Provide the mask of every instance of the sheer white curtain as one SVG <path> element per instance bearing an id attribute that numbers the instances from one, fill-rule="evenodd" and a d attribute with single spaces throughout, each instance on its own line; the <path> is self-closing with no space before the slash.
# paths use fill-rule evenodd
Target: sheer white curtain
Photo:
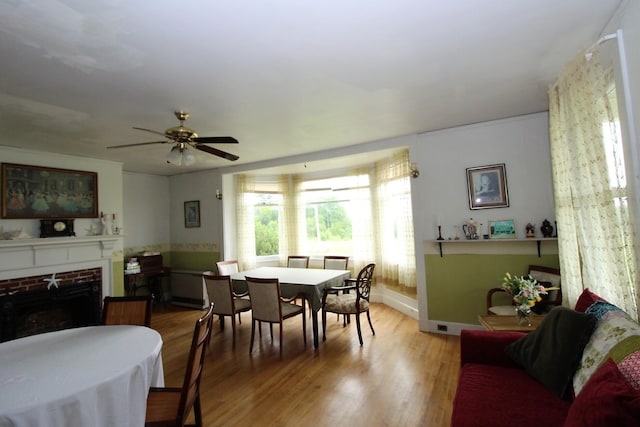
<path id="1" fill-rule="evenodd" d="M 408 150 L 404 150 L 391 158 L 375 164 L 374 195 L 374 216 L 376 223 L 378 242 L 376 246 L 378 263 L 376 270 L 377 276 L 387 285 L 397 288 L 403 293 L 415 296 L 416 292 L 416 271 L 410 181 L 410 166 Z"/>
<path id="2" fill-rule="evenodd" d="M 573 305 L 584 288 L 588 288 L 619 306 L 637 319 L 638 315 L 638 284 L 635 239 L 635 227 L 632 223 L 628 205 L 629 189 L 627 184 L 612 73 L 602 69 L 598 49 L 588 53 L 583 51 L 567 65 L 556 82 L 549 90 L 550 136 L 555 199 L 563 290 L 566 304 Z"/>
<path id="3" fill-rule="evenodd" d="M 236 175 L 236 237 L 237 257 L 240 271 L 251 269 L 256 266 L 255 219 L 255 202 L 254 198 L 255 188 L 255 177 L 251 175 Z"/>
<path id="4" fill-rule="evenodd" d="M 279 246 L 280 264 L 286 267 L 287 257 L 290 255 L 308 255 L 305 250 L 301 237 L 306 232 L 305 225 L 304 207 L 300 202 L 299 191 L 300 177 L 293 175 L 280 175 L 278 181 L 278 186 L 283 198 L 282 211 L 279 220 Z"/>
<path id="5" fill-rule="evenodd" d="M 370 263 L 377 263 L 378 259 L 378 253 L 374 213 L 373 206 L 370 173 L 371 171 L 367 168 L 353 169 L 348 175 L 356 179 L 350 191 L 351 197 L 351 207 L 350 212 L 352 224 L 352 250 L 351 254 L 344 254 L 350 256 L 350 264 L 353 268 L 354 273 L 358 274 L 362 268 Z M 378 271 L 374 270 L 375 277 L 379 276 Z"/>

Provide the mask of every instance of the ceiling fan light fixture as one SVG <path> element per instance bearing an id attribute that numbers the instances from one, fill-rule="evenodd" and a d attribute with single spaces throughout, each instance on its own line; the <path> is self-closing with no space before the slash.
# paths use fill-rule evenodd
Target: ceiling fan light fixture
<path id="1" fill-rule="evenodd" d="M 182 166 L 183 157 L 182 154 L 181 150 L 178 146 L 174 146 L 171 150 L 167 156 L 167 162 L 177 166 Z"/>
<path id="2" fill-rule="evenodd" d="M 186 147 L 182 150 L 182 158 L 184 166 L 188 166 L 192 165 L 197 162 L 196 161 L 196 156 L 193 150 L 191 150 Z"/>

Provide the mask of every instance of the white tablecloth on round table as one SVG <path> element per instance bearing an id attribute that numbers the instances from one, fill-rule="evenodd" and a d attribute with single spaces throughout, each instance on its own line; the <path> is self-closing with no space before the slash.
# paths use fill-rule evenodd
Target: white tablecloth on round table
<path id="1" fill-rule="evenodd" d="M 150 386 L 164 386 L 164 376 L 161 356 L 162 338 L 157 332 L 149 328 L 137 326 L 97 326 L 71 329 L 26 337 L 0 344 L 0 426 L 62 426 L 66 427 L 133 426 L 144 426 L 147 396 Z"/>

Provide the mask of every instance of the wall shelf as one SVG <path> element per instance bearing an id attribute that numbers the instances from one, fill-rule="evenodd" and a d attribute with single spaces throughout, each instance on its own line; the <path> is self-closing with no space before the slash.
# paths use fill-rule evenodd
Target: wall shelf
<path id="1" fill-rule="evenodd" d="M 443 244 L 507 244 L 512 243 L 533 242 L 535 241 L 537 245 L 537 249 L 538 257 L 541 257 L 541 242 L 546 241 L 558 241 L 557 237 L 552 237 L 548 238 L 536 238 L 514 239 L 487 239 L 469 240 L 465 239 L 453 240 L 433 240 L 434 243 L 438 244 L 440 253 L 440 257 L 443 257 Z"/>

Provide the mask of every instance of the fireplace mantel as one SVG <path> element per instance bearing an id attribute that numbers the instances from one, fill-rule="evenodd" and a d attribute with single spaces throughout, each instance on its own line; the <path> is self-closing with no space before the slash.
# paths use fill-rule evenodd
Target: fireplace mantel
<path id="1" fill-rule="evenodd" d="M 103 288 L 102 296 L 108 296 L 113 294 L 112 273 L 112 253 L 124 236 L 116 235 L 101 235 L 99 236 L 67 237 L 59 237 L 32 239 L 4 240 L 0 241 L 0 280 L 37 275 L 50 274 L 78 269 L 101 267 L 103 272 L 102 283 Z"/>

